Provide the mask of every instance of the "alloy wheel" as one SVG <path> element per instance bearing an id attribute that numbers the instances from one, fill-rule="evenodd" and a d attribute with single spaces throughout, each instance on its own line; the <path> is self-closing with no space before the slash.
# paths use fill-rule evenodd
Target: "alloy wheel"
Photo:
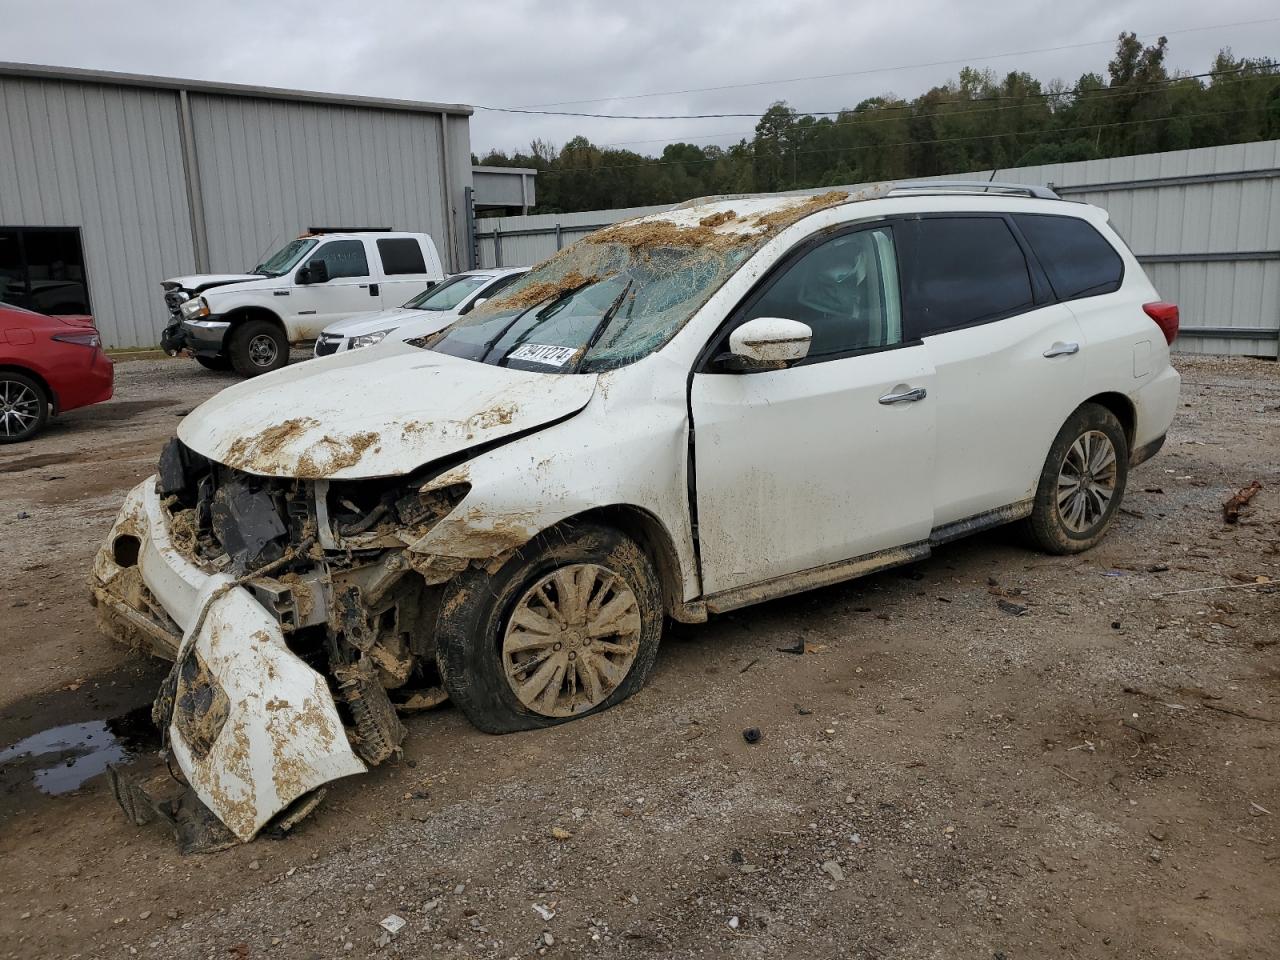
<path id="1" fill-rule="evenodd" d="M 586 711 L 605 701 L 626 678 L 639 652 L 642 626 L 639 604 L 633 590 L 621 576 L 602 566 L 584 563 L 562 567 L 534 583 L 518 600 L 508 622 L 502 644 L 503 667 L 511 689 L 526 709 L 547 717 L 566 717 Z"/>
<path id="2" fill-rule="evenodd" d="M 7 437 L 12 438 L 24 435 L 39 421 L 41 398 L 26 384 L 11 380 L 0 380 L 0 433 Z"/>
<path id="3" fill-rule="evenodd" d="M 1101 431 L 1091 430 L 1079 436 L 1069 449 L 1060 468 L 1057 489 L 1057 507 L 1063 524 L 1073 533 L 1086 534 L 1104 518 L 1115 492 L 1117 480 L 1117 454 L 1111 439 Z"/>

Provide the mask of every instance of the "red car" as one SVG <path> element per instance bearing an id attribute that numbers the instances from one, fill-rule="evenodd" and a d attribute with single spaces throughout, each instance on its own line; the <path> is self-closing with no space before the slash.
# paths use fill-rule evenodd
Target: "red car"
<path id="1" fill-rule="evenodd" d="M 52 410 L 54 414 L 110 399 L 113 391 L 113 364 L 103 351 L 100 337 L 91 316 L 48 316 L 0 303 L 0 445 L 28 440 L 44 426 Z"/>

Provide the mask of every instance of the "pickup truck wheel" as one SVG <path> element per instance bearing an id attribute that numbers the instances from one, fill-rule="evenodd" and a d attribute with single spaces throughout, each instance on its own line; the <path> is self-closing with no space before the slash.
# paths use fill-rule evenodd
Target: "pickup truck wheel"
<path id="1" fill-rule="evenodd" d="M 1073 554 L 1092 548 L 1103 538 L 1123 497 L 1127 481 L 1129 453 L 1125 432 L 1115 415 L 1101 405 L 1086 403 L 1076 410 L 1062 427 L 1051 448 L 1037 488 L 1032 515 L 1027 519 L 1025 529 L 1033 543 L 1041 549 L 1052 554 Z"/>
<path id="2" fill-rule="evenodd" d="M 250 319 L 233 328 L 230 335 L 229 362 L 241 376 L 252 377 L 281 368 L 288 363 L 289 346 L 283 331 L 273 321 L 262 319 Z"/>
<path id="3" fill-rule="evenodd" d="M 505 733 L 554 725 L 612 707 L 644 685 L 655 664 L 663 622 L 660 587 L 650 560 L 635 542 L 614 529 L 592 524 L 575 524 L 538 538 L 518 552 L 492 576 L 476 567 L 462 573 L 447 586 L 436 631 L 438 665 L 448 694 L 477 728 L 490 733 Z"/>
<path id="4" fill-rule="evenodd" d="M 49 407 L 49 399 L 41 385 L 26 375 L 12 371 L 0 371 L 0 444 L 18 443 L 30 439 L 43 427 L 47 420 Z"/>
<path id="5" fill-rule="evenodd" d="M 225 371 L 230 370 L 232 366 L 230 360 L 222 355 L 214 357 L 195 356 L 197 363 L 206 369 L 213 371 Z"/>

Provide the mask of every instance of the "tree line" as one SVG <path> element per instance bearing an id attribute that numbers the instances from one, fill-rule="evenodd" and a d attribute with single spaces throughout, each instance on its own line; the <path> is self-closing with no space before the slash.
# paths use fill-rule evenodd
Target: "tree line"
<path id="1" fill-rule="evenodd" d="M 1166 68 L 1167 39 L 1145 46 L 1134 33 L 1121 33 L 1106 76 L 1087 72 L 1071 87 L 1058 80 L 1043 83 L 1021 70 L 999 77 L 992 71 L 965 67 L 956 79 L 909 100 L 888 94 L 871 98 L 831 116 L 801 114 L 784 102 L 773 103 L 757 121 L 753 137 L 727 147 L 670 142 L 657 157 L 596 145 L 578 135 L 559 148 L 536 139 L 527 151 L 490 151 L 478 163 L 537 168 L 537 214 L 671 203 L 703 195 L 778 191 L 1092 159 L 1280 138 L 1280 71 L 1274 60 L 1235 58 L 1229 48 L 1219 52 L 1210 69 L 1201 75 Z"/>

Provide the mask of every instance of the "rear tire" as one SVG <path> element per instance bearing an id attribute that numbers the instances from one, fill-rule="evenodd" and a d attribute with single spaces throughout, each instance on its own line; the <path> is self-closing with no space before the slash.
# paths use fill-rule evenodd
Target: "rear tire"
<path id="1" fill-rule="evenodd" d="M 195 356 L 197 363 L 206 369 L 213 371 L 227 371 L 232 369 L 231 361 L 227 357 L 219 355 L 215 357 Z"/>
<path id="2" fill-rule="evenodd" d="M 31 439 L 44 427 L 48 418 L 50 400 L 44 389 L 37 381 L 21 373 L 10 371 L 0 371 L 0 444 L 18 443 Z"/>
<path id="3" fill-rule="evenodd" d="M 446 588 L 436 629 L 437 663 L 448 694 L 478 729 L 493 734 L 547 727 L 610 708 L 641 688 L 654 669 L 663 625 L 661 590 L 651 562 L 634 540 L 611 528 L 584 523 L 563 526 L 523 547 L 493 575 L 474 567 L 457 576 Z"/>
<path id="4" fill-rule="evenodd" d="M 248 320 L 234 327 L 230 333 L 229 360 L 236 372 L 245 377 L 252 377 L 280 369 L 288 363 L 289 353 L 289 344 L 282 329 L 275 323 L 269 320 L 258 318 Z"/>
<path id="5" fill-rule="evenodd" d="M 1092 548 L 1103 538 L 1122 500 L 1126 488 L 1129 462 L 1128 442 L 1123 428 L 1113 413 L 1098 404 L 1086 403 L 1073 412 L 1055 438 L 1042 472 L 1035 496 L 1032 515 L 1025 521 L 1025 530 L 1033 544 L 1048 553 L 1061 555 L 1078 553 Z"/>

